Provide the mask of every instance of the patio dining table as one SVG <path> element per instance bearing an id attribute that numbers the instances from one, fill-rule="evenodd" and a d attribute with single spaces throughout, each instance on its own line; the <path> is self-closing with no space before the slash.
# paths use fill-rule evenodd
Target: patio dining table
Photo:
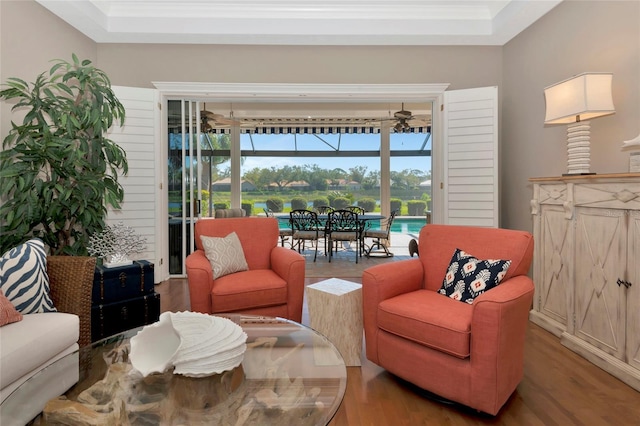
<path id="1" fill-rule="evenodd" d="M 358 215 L 358 220 L 363 222 L 365 225 L 373 221 L 386 219 L 386 216 L 380 214 L 370 213 L 366 213 Z M 281 224 L 288 224 L 290 216 L 288 213 L 277 213 L 273 215 L 278 219 Z M 317 216 L 319 221 L 324 225 L 328 219 L 329 214 L 318 214 Z"/>
<path id="2" fill-rule="evenodd" d="M 372 226 L 373 222 L 382 220 L 387 217 L 381 214 L 371 213 L 366 213 L 358 215 L 358 221 L 360 221 L 362 225 L 363 230 L 367 228 Z M 275 213 L 273 217 L 277 218 L 281 227 L 290 227 L 289 218 L 290 220 L 290 215 L 287 213 Z M 325 227 L 329 216 L 328 214 L 317 214 L 318 221 L 320 222 L 322 227 Z M 364 244 L 362 237 L 360 243 L 360 244 Z"/>

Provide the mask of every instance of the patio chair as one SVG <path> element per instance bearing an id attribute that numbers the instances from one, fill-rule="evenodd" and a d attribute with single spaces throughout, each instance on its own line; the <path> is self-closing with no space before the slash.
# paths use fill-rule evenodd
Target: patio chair
<path id="1" fill-rule="evenodd" d="M 368 229 L 363 232 L 363 241 L 367 238 L 373 239 L 371 245 L 366 249 L 365 254 L 368 257 L 392 257 L 393 253 L 389 251 L 387 246 L 390 237 L 391 227 L 395 217 L 399 211 L 395 210 L 394 209 L 386 220 L 381 229 Z M 383 239 L 388 242 L 383 243 Z"/>
<path id="2" fill-rule="evenodd" d="M 312 211 L 303 209 L 299 209 L 290 211 L 290 221 L 292 232 L 292 248 L 298 247 L 297 249 L 300 254 L 306 241 L 313 241 L 315 246 L 314 261 L 316 262 L 319 239 L 324 236 L 324 229 L 318 218 L 316 213 Z"/>
<path id="3" fill-rule="evenodd" d="M 327 214 L 335 210 L 330 206 L 323 205 L 321 206 L 314 207 L 315 212 L 318 214 Z"/>
<path id="4" fill-rule="evenodd" d="M 345 210 L 348 210 L 353 212 L 359 215 L 363 215 L 366 213 L 365 209 L 359 206 L 356 205 L 346 206 Z M 362 253 L 363 255 L 365 246 L 364 245 L 364 232 L 367 228 L 371 226 L 371 223 L 367 222 L 365 222 L 362 229 L 360 241 L 360 247 L 361 255 Z"/>
<path id="5" fill-rule="evenodd" d="M 348 210 L 335 210 L 329 214 L 326 226 L 326 236 L 328 244 L 329 263 L 333 255 L 334 246 L 334 242 L 343 241 L 347 241 L 355 244 L 355 250 L 356 264 L 361 254 L 360 249 L 363 222 L 358 219 L 358 214 Z"/>
<path id="6" fill-rule="evenodd" d="M 280 220 L 279 223 L 279 236 L 282 248 L 283 246 L 284 248 L 285 243 L 288 239 L 292 237 L 293 232 L 291 228 L 289 227 L 280 227 Z M 262 208 L 265 213 L 267 217 L 275 217 L 275 216 L 272 210 L 267 208 Z M 291 246 L 293 249 L 293 242 L 291 242 Z"/>
<path id="7" fill-rule="evenodd" d="M 345 208 L 345 210 L 348 210 L 358 214 L 359 215 L 365 214 L 365 209 L 359 206 L 353 205 Z"/>

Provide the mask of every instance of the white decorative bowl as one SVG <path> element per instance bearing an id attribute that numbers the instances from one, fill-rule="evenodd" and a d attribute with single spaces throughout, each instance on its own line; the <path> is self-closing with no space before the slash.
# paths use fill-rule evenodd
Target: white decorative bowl
<path id="1" fill-rule="evenodd" d="M 202 377 L 221 373 L 238 367 L 244 358 L 247 336 L 240 326 L 227 318 L 192 312 L 164 312 L 157 323 L 146 326 L 135 336 L 131 339 L 131 351 L 129 356 L 132 366 L 144 376 L 154 373 L 161 373 L 174 366 L 174 373 L 192 377 Z"/>
<path id="2" fill-rule="evenodd" d="M 174 359 L 175 373 L 191 377 L 202 377 L 234 369 L 242 362 L 246 348 L 246 343 L 247 336 L 239 325 L 226 318 L 191 312 L 181 312 L 173 314 L 174 326 L 181 338 L 181 345 Z"/>
<path id="3" fill-rule="evenodd" d="M 152 373 L 162 373 L 173 365 L 173 360 L 177 353 L 181 343 L 181 337 L 173 327 L 171 312 L 166 312 L 160 315 L 159 321 L 145 327 L 135 336 L 130 339 L 131 349 L 129 356 L 132 366 L 145 377 Z"/>

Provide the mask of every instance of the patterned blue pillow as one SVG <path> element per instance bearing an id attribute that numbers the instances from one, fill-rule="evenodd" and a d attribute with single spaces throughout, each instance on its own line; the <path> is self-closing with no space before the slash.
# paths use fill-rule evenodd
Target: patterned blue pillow
<path id="1" fill-rule="evenodd" d="M 0 260 L 0 289 L 20 313 L 24 314 L 50 312 L 55 312 L 56 310 L 50 297 L 50 289 L 48 276 L 46 270 L 46 256 L 43 242 L 38 239 L 32 239 L 4 253 Z"/>
<path id="2" fill-rule="evenodd" d="M 506 274 L 511 262 L 510 260 L 480 260 L 469 254 L 459 249 L 456 249 L 449 266 L 439 293 L 447 296 L 453 299 L 472 304 L 475 298 L 499 284 Z"/>

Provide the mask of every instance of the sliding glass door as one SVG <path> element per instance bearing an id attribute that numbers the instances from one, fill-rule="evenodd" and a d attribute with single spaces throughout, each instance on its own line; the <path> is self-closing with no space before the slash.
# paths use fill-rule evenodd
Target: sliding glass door
<path id="1" fill-rule="evenodd" d="M 176 100 L 168 100 L 168 195 L 169 271 L 170 275 L 184 275 L 184 259 L 194 248 L 193 227 L 197 219 L 203 217 L 213 217 L 215 205 L 212 183 L 218 181 L 224 170 L 229 168 L 229 156 L 221 156 L 217 153 L 221 149 L 229 149 L 229 134 L 214 134 L 203 130 L 202 107 L 200 101 Z"/>

